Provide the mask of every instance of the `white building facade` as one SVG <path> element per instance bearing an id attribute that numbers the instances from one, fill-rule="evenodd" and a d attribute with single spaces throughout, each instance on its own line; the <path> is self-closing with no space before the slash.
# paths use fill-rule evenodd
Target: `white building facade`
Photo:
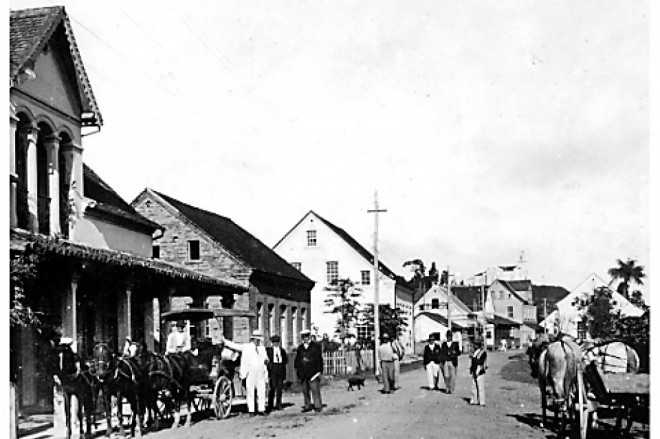
<path id="1" fill-rule="evenodd" d="M 360 291 L 360 296 L 356 300 L 363 305 L 374 303 L 374 283 L 373 255 L 346 232 L 310 210 L 272 249 L 308 277 L 317 283 L 311 293 L 311 330 L 321 336 L 326 333 L 332 338 L 337 328 L 338 315 L 326 312 L 330 310 L 325 302 L 329 292 L 326 288 L 330 287 L 335 280 L 348 278 L 356 284 Z M 379 305 L 388 304 L 393 308 L 400 308 L 408 324 L 399 337 L 407 350 L 412 350 L 412 330 L 413 291 L 401 283 L 402 279 L 379 261 Z M 370 331 L 370 328 L 358 326 L 351 331 L 362 339 L 366 334 L 357 331 Z"/>

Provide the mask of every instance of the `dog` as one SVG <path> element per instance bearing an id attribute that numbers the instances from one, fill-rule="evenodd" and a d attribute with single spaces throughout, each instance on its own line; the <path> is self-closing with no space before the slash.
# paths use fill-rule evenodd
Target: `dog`
<path id="1" fill-rule="evenodd" d="M 358 390 L 362 390 L 361 389 L 365 384 L 365 380 L 364 376 L 358 375 L 355 375 L 351 376 L 347 379 L 348 383 L 348 391 L 352 391 L 354 390 L 353 386 L 357 386 Z"/>

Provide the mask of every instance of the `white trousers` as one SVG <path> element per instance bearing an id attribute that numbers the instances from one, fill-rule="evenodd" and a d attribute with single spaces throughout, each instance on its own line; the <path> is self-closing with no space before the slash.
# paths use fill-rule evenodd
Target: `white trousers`
<path id="1" fill-rule="evenodd" d="M 426 367 L 427 374 L 428 384 L 429 389 L 434 389 L 438 387 L 438 383 L 440 374 L 440 369 L 439 365 L 433 362 L 429 362 Z"/>
<path id="2" fill-rule="evenodd" d="M 246 393 L 248 409 L 250 413 L 255 413 L 255 392 L 256 394 L 258 412 L 265 412 L 266 408 L 266 379 L 265 368 L 262 367 L 257 370 L 250 370 L 247 375 L 246 380 Z"/>

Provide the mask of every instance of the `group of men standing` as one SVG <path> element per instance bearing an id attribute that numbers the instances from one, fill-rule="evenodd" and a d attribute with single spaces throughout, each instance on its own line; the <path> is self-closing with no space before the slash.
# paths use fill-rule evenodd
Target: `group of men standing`
<path id="1" fill-rule="evenodd" d="M 458 342 L 454 341 L 452 331 L 448 329 L 445 341 L 440 342 L 438 333 L 429 337 L 428 343 L 424 350 L 423 359 L 423 364 L 426 370 L 429 390 L 440 390 L 439 383 L 440 373 L 443 376 L 445 392 L 450 394 L 454 392 L 455 384 L 456 370 L 458 366 L 458 358 L 460 355 L 460 347 Z"/>
<path id="2" fill-rule="evenodd" d="M 249 343 L 237 343 L 223 338 L 222 342 L 228 348 L 241 353 L 240 366 L 240 377 L 245 383 L 248 411 L 251 416 L 259 415 L 263 416 L 267 414 L 266 407 L 266 384 L 269 383 L 268 402 L 268 411 L 282 410 L 282 394 L 288 359 L 287 352 L 281 345 L 281 338 L 277 335 L 271 336 L 271 346 L 265 347 L 261 345 L 263 337 L 258 330 L 251 335 Z M 301 381 L 304 400 L 303 412 L 314 410 L 318 412 L 322 410 L 322 403 L 320 389 L 320 380 L 323 369 L 323 361 L 321 347 L 318 343 L 311 341 L 311 332 L 306 330 L 301 332 L 302 343 L 296 351 L 295 366 L 298 377 Z"/>

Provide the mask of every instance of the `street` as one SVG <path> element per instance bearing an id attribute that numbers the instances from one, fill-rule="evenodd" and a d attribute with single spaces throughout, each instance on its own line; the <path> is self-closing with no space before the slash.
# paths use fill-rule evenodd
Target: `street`
<path id="1" fill-rule="evenodd" d="M 236 414 L 229 419 L 222 421 L 208 419 L 197 422 L 187 431 L 181 428 L 148 434 L 155 439 L 179 438 L 183 436 L 202 439 L 215 439 L 220 436 L 234 438 L 289 438 L 293 439 L 368 438 L 513 438 L 555 438 L 556 434 L 538 427 L 541 412 L 538 388 L 531 378 L 526 360 L 520 351 L 490 352 L 486 385 L 487 407 L 469 406 L 470 386 L 468 374 L 468 358 L 464 355 L 460 359 L 455 393 L 450 395 L 437 391 L 431 392 L 423 388 L 426 384 L 426 376 L 419 363 L 401 374 L 401 389 L 391 396 L 378 393 L 379 386 L 374 379 L 369 380 L 363 390 L 348 392 L 345 380 L 332 381 L 322 389 L 325 408 L 321 414 L 301 414 L 302 395 L 289 393 L 285 395 L 285 409 L 281 412 L 275 412 L 266 417 L 251 418 L 245 413 Z M 649 437 L 648 426 L 634 424 L 634 437 Z M 594 437 L 611 437 L 611 432 L 601 428 Z"/>

